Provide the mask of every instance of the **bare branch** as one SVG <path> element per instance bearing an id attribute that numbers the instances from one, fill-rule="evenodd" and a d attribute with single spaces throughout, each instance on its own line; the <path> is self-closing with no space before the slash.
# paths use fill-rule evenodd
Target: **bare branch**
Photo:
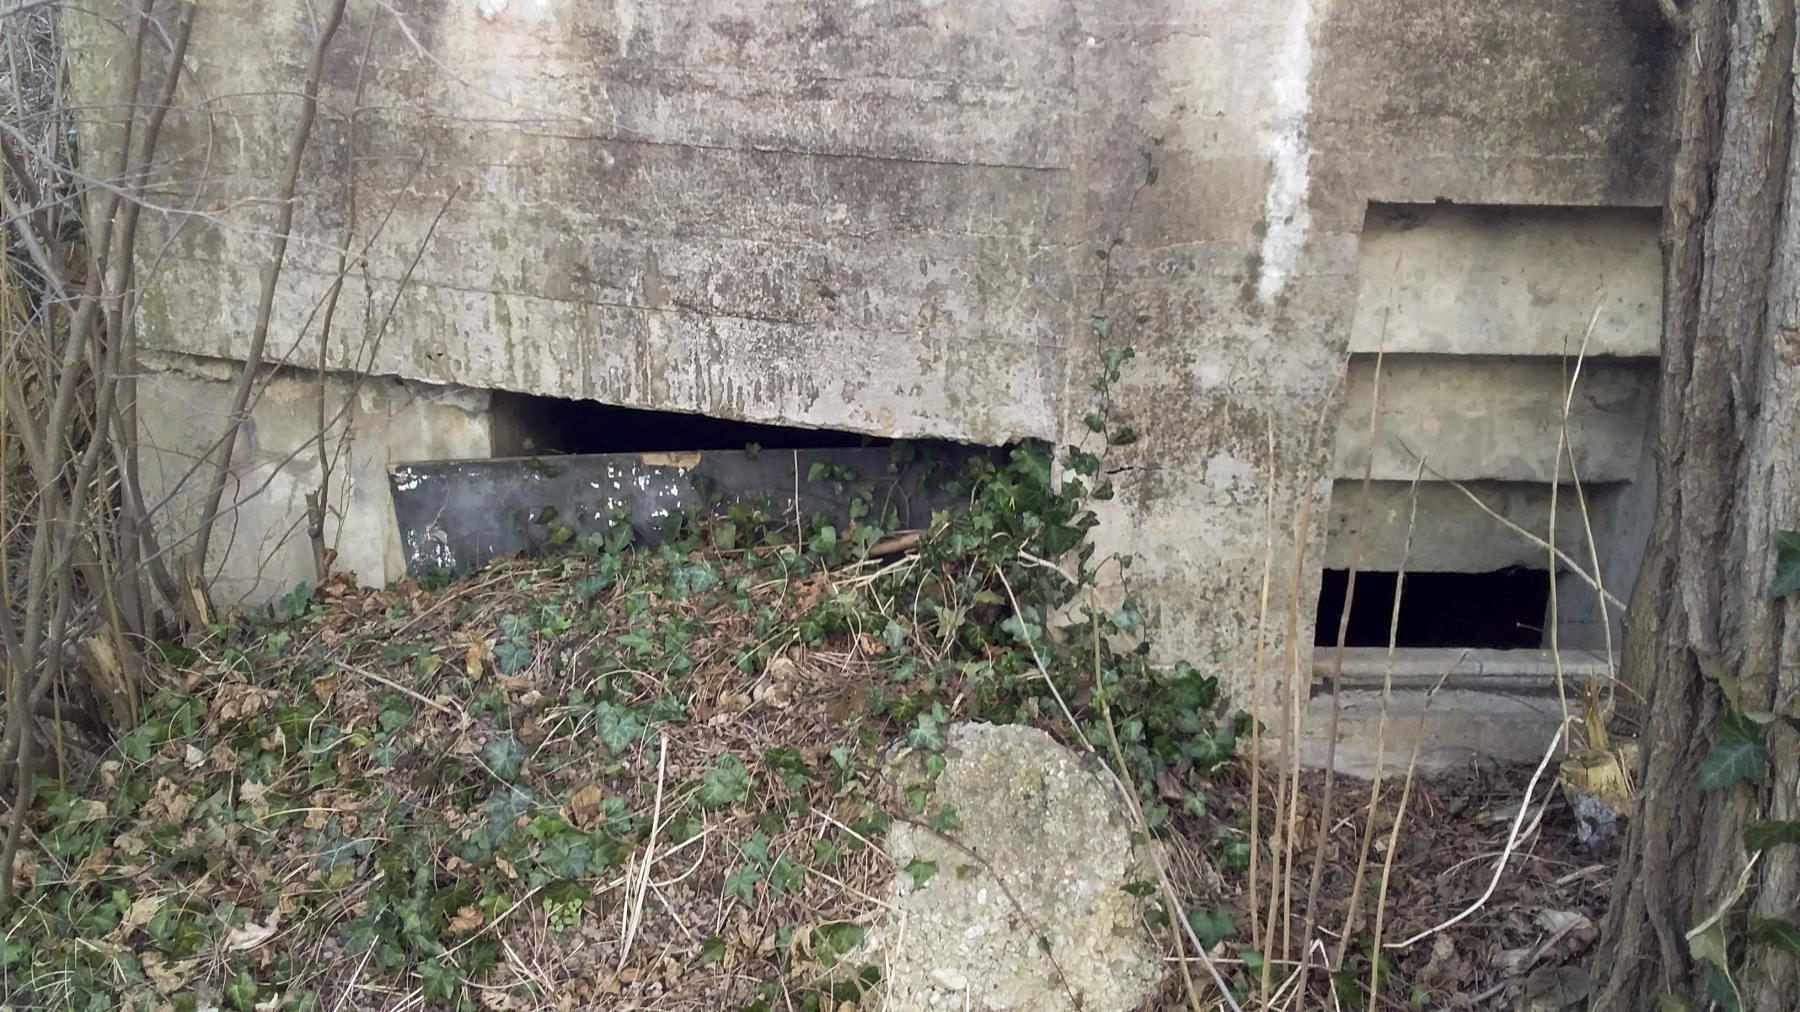
<path id="1" fill-rule="evenodd" d="M 234 396 L 229 421 L 203 507 L 191 551 L 190 574 L 198 574 L 203 568 L 213 527 L 229 474 L 232 447 L 248 413 L 250 391 L 263 357 L 272 320 L 274 298 L 294 218 L 296 188 L 303 158 L 317 112 L 319 91 L 326 53 L 343 19 L 346 0 L 336 0 L 314 48 L 299 122 L 289 148 L 288 160 L 280 186 L 280 210 L 270 261 L 264 268 L 256 320 Z"/>

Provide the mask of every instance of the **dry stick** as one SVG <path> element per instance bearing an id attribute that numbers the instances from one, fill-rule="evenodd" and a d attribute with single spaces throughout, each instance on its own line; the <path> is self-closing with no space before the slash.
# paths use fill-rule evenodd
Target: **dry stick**
<path id="1" fill-rule="evenodd" d="M 1265 501 L 1265 550 L 1258 611 L 1257 642 L 1252 674 L 1254 705 L 1260 707 L 1263 699 L 1267 646 L 1269 600 L 1273 573 L 1276 481 L 1270 480 Z M 1262 748 L 1261 720 L 1251 719 L 1251 788 L 1249 884 L 1250 938 L 1255 939 L 1260 935 L 1259 873 L 1260 853 L 1260 828 Z M 1269 421 L 1265 428 L 1268 457 L 1272 471 L 1275 463 L 1275 447 L 1273 422 Z M 1266 973 L 1261 976 L 1266 988 Z"/>
<path id="2" fill-rule="evenodd" d="M 1461 921 L 1481 908 L 1492 895 L 1507 865 L 1518 838 L 1521 825 L 1530 808 L 1536 787 L 1562 740 L 1566 725 L 1560 725 L 1528 785 L 1519 812 L 1515 815 L 1508 840 L 1495 866 L 1494 873 L 1482 896 L 1460 913 L 1401 942 L 1388 944 L 1382 947 L 1389 949 L 1404 949 Z"/>
<path id="3" fill-rule="evenodd" d="M 1460 659 L 1457 666 L 1452 664 L 1427 696 L 1426 706 L 1421 709 L 1394 819 L 1389 834 L 1375 912 L 1375 923 L 1371 940 L 1371 951 L 1378 954 L 1381 950 L 1388 896 L 1394 863 L 1398 850 L 1398 835 L 1405 818 L 1415 780 L 1418 758 L 1425 735 L 1425 719 L 1431 700 L 1460 664 Z M 1370 991 L 1370 1008 L 1373 1012 L 1377 991 L 1372 987 Z M 1372 966 L 1378 965 L 1378 960 L 1372 960 Z"/>
<path id="4" fill-rule="evenodd" d="M 1297 652 L 1299 593 L 1305 565 L 1306 532 L 1309 528 L 1313 497 L 1307 495 L 1293 524 L 1294 547 L 1290 589 L 1285 614 L 1284 672 L 1289 687 L 1283 697 L 1284 717 L 1287 724 L 1282 742 L 1280 763 L 1284 774 L 1278 791 L 1277 808 L 1282 820 L 1277 826 L 1273 881 L 1280 884 L 1279 890 L 1272 888 L 1270 899 L 1271 910 L 1262 948 L 1265 957 L 1273 952 L 1275 931 L 1278 923 L 1282 930 L 1281 958 L 1290 951 L 1291 889 L 1287 878 L 1291 874 L 1295 829 L 1298 823 L 1299 763 L 1297 750 L 1300 725 L 1300 691 Z M 1267 966 L 1266 962 L 1262 988 L 1268 988 Z"/>
<path id="5" fill-rule="evenodd" d="M 1098 751 L 1082 730 L 1056 686 L 1046 663 L 1038 650 L 1035 640 L 1027 635 L 1026 640 L 1034 662 L 1062 713 L 1084 748 L 1093 753 Z M 1022 629 L 1024 629 L 1024 614 L 1013 591 L 1002 570 L 995 564 L 994 570 L 1007 594 L 1015 616 L 1019 617 Z"/>
<path id="6" fill-rule="evenodd" d="M 1136 793 L 1124 780 L 1125 758 L 1117 734 L 1105 688 L 1100 682 L 1100 633 L 1096 626 L 1092 633 L 1095 686 L 1095 695 L 1099 700 L 1114 758 L 1120 769 L 1112 775 L 1116 785 L 1129 801 L 1138 829 L 1150 841 L 1153 832 Z M 1161 850 L 1152 848 L 1151 859 L 1157 871 L 1165 900 L 1169 905 L 1171 918 L 1181 924 L 1185 936 L 1204 963 L 1218 990 L 1222 1001 L 1234 1012 L 1241 1012 L 1225 980 L 1186 917 L 1181 915 L 1183 909 L 1179 896 L 1165 868 Z M 1184 959 L 1181 966 L 1190 1002 L 1198 1010 L 1198 997 Z"/>
<path id="7" fill-rule="evenodd" d="M 1375 761 L 1365 824 L 1351 894 L 1333 966 L 1343 966 L 1363 895 L 1361 887 L 1373 841 L 1384 773 L 1386 737 L 1392 702 L 1392 682 L 1397 644 L 1397 635 L 1406 571 L 1416 527 L 1419 486 L 1423 467 L 1416 470 L 1411 485 L 1408 526 L 1396 575 L 1393 602 L 1391 610 L 1381 707 L 1377 731 Z"/>
<path id="8" fill-rule="evenodd" d="M 1590 573 L 1573 558 L 1544 539 L 1497 512 L 1464 484 L 1441 473 L 1426 464 L 1424 471 L 1434 479 L 1450 486 L 1463 494 L 1483 512 L 1507 529 L 1538 547 L 1551 551 L 1553 559 L 1599 594 L 1605 600 L 1622 611 L 1626 608 L 1625 603 L 1605 588 L 1596 575 Z M 1422 462 L 1424 458 L 1401 440 L 1397 440 L 1409 455 Z"/>
<path id="9" fill-rule="evenodd" d="M 621 947 L 617 970 L 622 972 L 629 958 L 632 945 L 642 920 L 642 910 L 654 862 L 654 842 L 659 831 L 665 783 L 668 736 L 666 732 L 661 734 L 657 784 L 654 798 L 652 823 L 641 862 L 641 871 L 635 897 L 627 895 L 627 928 Z M 625 886 L 630 890 L 629 878 Z"/>
<path id="10" fill-rule="evenodd" d="M 349 414 L 368 371 L 360 367 L 352 370 L 352 379 L 342 407 L 328 420 L 325 414 L 327 363 L 330 338 L 337 302 L 349 270 L 349 257 L 357 210 L 355 175 L 353 169 L 346 178 L 346 222 L 339 250 L 337 267 L 322 310 L 317 368 L 320 481 L 315 498 L 307 498 L 308 534 L 312 541 L 319 581 L 329 576 L 327 551 L 323 539 L 325 518 L 330 514 L 328 497 L 333 458 L 326 446 L 326 434 Z M 400 299 L 441 220 L 461 188 L 459 182 L 450 190 L 398 283 L 385 315 L 366 344 L 371 370 Z M 348 121 L 346 145 L 354 161 L 359 116 L 374 35 L 373 22 L 367 34 Z M 359 252 L 367 285 L 367 256 L 395 212 L 395 203 L 390 203 Z M 348 424 L 337 439 L 337 458 L 341 458 L 350 439 Z M 409 187 L 425 159 L 421 157 L 409 172 L 404 188 Z M 360 363 L 360 348 L 352 363 Z"/>
<path id="11" fill-rule="evenodd" d="M 1602 579 L 1598 547 L 1584 485 L 1578 473 L 1571 448 L 1570 455 L 1571 483 L 1581 515 L 1585 540 L 1589 547 L 1590 560 L 1596 580 Z M 1603 648 L 1607 666 L 1609 693 L 1615 693 L 1618 686 L 1617 670 L 1610 615 L 1605 594 L 1596 594 L 1603 635 Z"/>
<path id="12" fill-rule="evenodd" d="M 135 334 L 130 323 L 130 295 L 135 269 L 135 250 L 139 213 L 166 118 L 181 76 L 192 31 L 195 5 L 184 3 L 163 84 L 146 126 L 134 170 L 139 177 L 120 211 L 120 221 L 112 233 L 115 279 L 103 289 L 108 304 L 102 315 L 109 325 L 92 335 L 97 347 L 104 336 L 111 338 L 96 354 L 95 370 L 101 378 L 93 416 L 106 428 L 136 429 Z M 127 655 L 126 633 L 143 635 L 147 616 L 140 571 L 143 533 L 148 530 L 148 517 L 136 516 L 130 507 L 119 510 L 119 529 L 112 540 L 124 554 L 124 569 L 114 568 L 104 574 L 97 592 L 106 612 L 106 626 L 121 662 Z M 65 560 L 87 551 L 86 529 L 78 520 L 87 511 L 82 501 L 94 482 L 104 448 L 109 445 L 104 433 L 98 429 L 92 433 L 70 493 L 68 525 L 60 555 Z M 133 464 L 130 441 L 115 455 L 114 466 L 122 478 Z M 127 678 L 121 688 L 129 713 L 136 714 L 135 682 Z M 120 609 L 121 592 L 135 618 L 128 623 Z M 62 629 L 52 632 L 61 641 Z M 63 581 L 69 580 L 65 563 Z"/>
<path id="13" fill-rule="evenodd" d="M 450 717 L 463 718 L 461 713 L 424 696 L 416 691 L 389 679 L 373 671 L 335 659 L 332 663 L 346 671 L 377 682 L 412 698 L 416 701 L 435 709 Z"/>
<path id="14" fill-rule="evenodd" d="M 137 269 L 136 247 L 139 217 L 148 191 L 164 125 L 182 75 L 198 4 L 183 2 L 161 92 L 146 127 L 129 194 L 120 211 L 121 221 L 113 236 L 112 269 L 117 273 L 110 289 L 106 314 L 109 324 L 111 370 L 102 389 L 103 398 L 119 388 L 119 411 L 97 411 L 96 417 L 119 434 L 116 465 L 125 484 L 129 507 L 120 511 L 119 539 L 138 614 L 133 630 L 140 634 L 148 631 L 148 601 L 139 588 L 139 565 L 146 565 L 163 594 L 176 593 L 175 584 L 159 558 L 142 558 L 154 542 L 149 515 L 138 510 L 139 503 L 128 492 L 136 487 L 138 431 L 137 378 L 139 370 L 136 344 L 134 287 Z M 105 442 L 97 432 L 95 442 Z"/>
<path id="15" fill-rule="evenodd" d="M 1341 685 L 1344 656 L 1357 579 L 1369 521 L 1374 456 L 1379 427 L 1380 382 L 1383 359 L 1382 344 L 1377 345 L 1368 421 L 1368 443 L 1361 489 L 1361 511 L 1363 522 L 1353 539 L 1346 577 L 1345 597 L 1340 610 L 1331 678 L 1331 708 L 1328 718 L 1326 757 L 1321 805 L 1321 820 L 1332 820 L 1336 781 L 1335 759 L 1342 707 Z M 1316 924 L 1315 917 L 1324 864 L 1328 833 L 1321 831 L 1316 839 L 1303 924 L 1303 939 L 1310 941 Z M 1340 964 L 1343 947 L 1340 943 L 1340 960 L 1329 968 L 1335 971 Z M 1352 910 L 1357 892 L 1353 889 Z M 1396 587 L 1396 609 L 1399 600 Z"/>
<path id="16" fill-rule="evenodd" d="M 1573 470 L 1573 449 L 1569 439 L 1569 421 L 1572 410 L 1572 403 L 1587 349 L 1602 307 L 1597 300 L 1579 347 L 1563 400 L 1551 485 L 1546 549 L 1550 554 L 1548 583 L 1549 603 L 1547 622 L 1551 656 L 1563 725 L 1571 721 L 1564 670 L 1560 654 L 1560 614 L 1556 560 L 1557 516 L 1563 459 L 1566 450 Z M 1596 582 L 1601 579 L 1596 547 L 1590 543 L 1590 555 L 1595 557 L 1593 576 Z"/>
<path id="17" fill-rule="evenodd" d="M 330 458 L 325 449 L 325 434 L 353 411 L 356 396 L 367 376 L 366 370 L 355 368 L 343 405 L 328 419 L 324 413 L 325 392 L 324 373 L 325 347 L 335 309 L 336 287 L 325 310 L 320 342 L 319 415 L 321 478 L 317 493 L 308 493 L 307 508 L 310 538 L 315 510 L 320 527 L 315 544 L 315 564 L 324 562 L 323 525 L 328 509 L 327 491 L 329 486 Z M 414 251 L 406 269 L 398 280 L 387 308 L 367 346 L 371 369 L 403 294 L 449 208 L 460 192 L 461 183 L 451 188 Z M 279 464 L 249 496 L 259 495 L 271 485 L 281 468 Z M 347 424 L 337 439 L 337 453 L 340 458 L 350 440 L 350 428 Z M 282 465 L 296 458 L 300 452 L 298 446 L 283 458 Z M 323 581 L 329 574 L 326 567 L 319 567 L 319 580 Z M 342 284 L 342 265 L 333 285 Z"/>
<path id="18" fill-rule="evenodd" d="M 218 460 L 200 515 L 192 547 L 190 579 L 197 580 L 202 572 L 213 525 L 217 518 L 229 472 L 232 449 L 248 412 L 249 395 L 262 359 L 272 321 L 273 304 L 295 214 L 297 183 L 311 129 L 317 114 L 318 96 L 327 50 L 341 23 L 347 0 L 335 0 L 312 53 L 312 60 L 303 94 L 303 105 L 280 186 L 278 222 L 271 248 L 270 261 L 263 269 L 256 320 L 218 455 Z"/>
<path id="19" fill-rule="evenodd" d="M 356 223 L 357 193 L 354 159 L 357 148 L 357 124 L 376 25 L 371 20 L 366 36 L 346 126 L 345 147 L 351 159 L 345 177 L 345 220 L 336 271 L 328 289 L 322 313 L 317 362 L 317 438 L 320 476 L 317 490 L 306 497 L 309 539 L 313 549 L 316 581 L 323 583 L 329 576 L 330 565 L 324 540 L 325 518 L 328 512 L 332 461 L 327 448 L 327 369 L 330 339 L 336 309 L 349 269 L 349 256 Z"/>
<path id="20" fill-rule="evenodd" d="M 377 325 L 375 340 L 371 346 L 371 361 L 397 310 L 399 300 L 454 199 L 460 194 L 461 185 L 457 184 L 445 197 L 396 286 L 395 291 L 381 320 Z M 261 483 L 252 489 L 239 495 L 240 503 L 260 495 L 270 487 L 281 473 L 282 468 L 298 457 L 301 449 L 297 447 L 278 460 Z M 348 414 L 354 403 L 354 393 L 364 377 L 358 373 L 352 385 L 352 394 L 331 418 L 325 422 L 324 428 L 334 426 Z M 212 445 L 215 451 L 223 445 L 227 436 L 236 437 L 228 432 Z M 298 521 L 288 527 L 281 537 L 282 541 L 298 526 Z M 197 465 L 183 475 L 181 481 L 192 475 Z M 372 237 L 365 250 L 374 242 Z"/>

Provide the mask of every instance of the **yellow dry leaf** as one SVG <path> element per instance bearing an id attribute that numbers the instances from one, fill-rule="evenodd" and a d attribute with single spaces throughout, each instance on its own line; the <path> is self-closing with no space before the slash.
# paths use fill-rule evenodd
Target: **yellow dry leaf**
<path id="1" fill-rule="evenodd" d="M 463 907 L 449 920 L 446 926 L 449 933 L 454 935 L 469 933 L 479 928 L 483 922 L 483 916 L 481 910 L 474 903 Z"/>
<path id="2" fill-rule="evenodd" d="M 128 930 L 146 925 L 155 917 L 165 898 L 162 894 L 153 894 L 140 897 L 133 901 L 122 916 L 118 928 L 113 934 L 119 935 Z"/>
<path id="3" fill-rule="evenodd" d="M 252 920 L 247 920 L 243 925 L 228 930 L 224 944 L 228 951 L 246 951 L 259 947 L 273 937 L 278 928 L 280 920 L 280 909 L 275 909 L 270 912 L 265 923 L 259 924 Z"/>
<path id="4" fill-rule="evenodd" d="M 469 677 L 478 679 L 482 676 L 485 666 L 485 662 L 491 651 L 492 641 L 477 640 L 469 644 L 465 652 L 464 663 L 465 670 Z"/>
<path id="5" fill-rule="evenodd" d="M 112 848 L 104 847 L 91 853 L 77 868 L 74 876 L 77 882 L 85 883 L 95 878 L 110 865 L 113 855 Z"/>
<path id="6" fill-rule="evenodd" d="M 176 825 L 183 824 L 195 805 L 195 800 L 183 788 L 167 778 L 161 778 L 153 789 L 153 794 L 146 807 L 146 813 L 153 818 Z"/>
<path id="7" fill-rule="evenodd" d="M 598 825 L 602 817 L 602 791 L 595 785 L 590 784 L 577 791 L 571 800 L 570 807 L 573 823 L 579 828 L 590 829 Z"/>
<path id="8" fill-rule="evenodd" d="M 322 799 L 315 797 L 314 804 L 310 806 L 303 819 L 303 825 L 310 830 L 322 829 L 329 821 L 333 814 L 329 806 L 316 803 Z"/>
<path id="9" fill-rule="evenodd" d="M 153 952 L 145 952 L 139 955 L 144 971 L 159 992 L 166 995 L 186 987 L 197 963 L 197 959 L 189 959 L 166 961 Z"/>
<path id="10" fill-rule="evenodd" d="M 276 694 L 271 690 L 257 689 L 240 682 L 231 682 L 218 686 L 215 691 L 213 708 L 215 718 L 225 720 L 245 718 L 260 713 L 268 708 Z"/>
<path id="11" fill-rule="evenodd" d="M 271 790 L 270 786 L 250 781 L 246 781 L 240 785 L 239 791 L 240 799 L 250 804 L 252 812 L 258 820 L 266 819 L 269 812 L 269 804 L 266 797 Z"/>

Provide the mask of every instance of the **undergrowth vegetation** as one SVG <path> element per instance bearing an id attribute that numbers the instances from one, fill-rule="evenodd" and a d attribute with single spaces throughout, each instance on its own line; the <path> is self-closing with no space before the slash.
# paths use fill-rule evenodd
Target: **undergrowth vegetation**
<path id="1" fill-rule="evenodd" d="M 927 771 L 943 769 L 947 726 L 959 720 L 1029 723 L 1114 758 L 1152 827 L 1212 840 L 1222 866 L 1243 863 L 1245 835 L 1207 815 L 1207 775 L 1231 757 L 1248 718 L 1224 711 L 1213 680 L 1190 666 L 1152 667 L 1145 620 L 1130 600 L 1101 609 L 1092 590 L 1102 563 L 1129 567 L 1129 558 L 1095 559 L 1087 501 L 1112 494 L 1101 468 L 1104 448 L 1136 437 L 1108 421 L 1104 399 L 1129 351 L 1110 350 L 1095 386 L 1103 408 L 1088 418 L 1100 450 L 1018 447 L 1005 459 L 978 459 L 949 484 L 962 503 L 919 531 L 898 531 L 880 503 L 859 496 L 842 526 L 817 516 L 798 531 L 751 503 L 693 519 L 662 546 L 632 545 L 621 530 L 568 532 L 557 555 L 504 561 L 443 587 L 360 588 L 345 573 L 215 629 L 198 647 L 165 646 L 143 718 L 82 781 L 40 784 L 15 875 L 20 901 L 0 937 L 0 1002 L 15 1008 L 545 1008 L 633 1002 L 655 1008 L 840 1008 L 878 978 L 878 967 L 832 968 L 857 946 L 894 870 L 878 849 L 882 831 L 898 817 L 953 832 L 958 813 L 932 807 L 924 791 L 894 793 L 878 772 L 895 747 L 921 752 Z M 1189 912 L 1211 943 L 1231 929 L 1222 911 Z"/>

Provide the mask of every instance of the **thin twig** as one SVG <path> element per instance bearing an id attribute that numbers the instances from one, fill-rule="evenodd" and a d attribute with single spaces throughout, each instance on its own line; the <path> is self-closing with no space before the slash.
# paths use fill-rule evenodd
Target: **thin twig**
<path id="1" fill-rule="evenodd" d="M 446 715 L 462 720 L 460 712 L 425 696 L 376 672 L 339 660 L 334 659 L 332 663 L 346 671 L 382 684 Z"/>

